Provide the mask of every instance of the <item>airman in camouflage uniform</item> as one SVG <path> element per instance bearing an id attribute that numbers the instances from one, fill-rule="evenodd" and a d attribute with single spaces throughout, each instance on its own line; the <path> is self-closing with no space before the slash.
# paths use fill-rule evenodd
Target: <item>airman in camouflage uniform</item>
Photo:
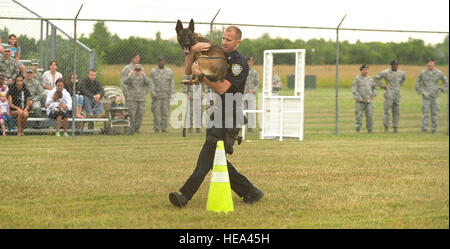
<path id="1" fill-rule="evenodd" d="M 154 115 L 154 131 L 158 133 L 160 131 L 165 132 L 167 131 L 168 123 L 167 124 L 170 105 L 170 100 L 171 96 L 175 94 L 175 87 L 174 82 L 173 75 L 172 71 L 168 68 L 164 68 L 165 61 L 163 57 L 159 57 L 157 61 L 158 65 L 158 68 L 153 68 L 149 76 L 151 80 L 150 85 L 150 90 L 152 98 L 152 104 L 151 108 Z"/>
<path id="2" fill-rule="evenodd" d="M 428 120 L 431 111 L 431 129 L 432 133 L 436 133 L 438 124 L 438 115 L 440 107 L 439 98 L 440 92 L 445 92 L 448 87 L 448 80 L 441 71 L 435 68 L 434 60 L 430 58 L 427 62 L 427 69 L 422 70 L 417 77 L 415 84 L 415 87 L 418 94 L 422 96 L 422 107 L 421 130 L 423 133 L 427 131 L 428 127 Z M 439 83 L 440 79 L 443 83 L 443 87 L 439 87 Z"/>
<path id="3" fill-rule="evenodd" d="M 373 99 L 377 94 L 376 84 L 368 74 L 368 66 L 369 65 L 365 64 L 360 67 L 361 74 L 355 77 L 352 86 L 352 93 L 355 100 L 355 126 L 356 132 L 359 132 L 362 125 L 362 119 L 363 113 L 365 113 L 366 119 L 366 127 L 369 133 L 372 133 L 373 125 Z"/>
<path id="4" fill-rule="evenodd" d="M 254 58 L 251 57 L 247 58 L 247 64 L 248 64 L 250 69 L 249 72 L 246 82 L 244 92 L 244 106 L 245 110 L 252 109 L 250 110 L 255 110 L 256 108 L 256 94 L 258 93 L 259 87 L 259 79 L 257 71 L 253 68 L 253 59 Z M 256 114 L 254 113 L 249 113 L 248 116 L 248 131 L 252 133 L 252 128 L 256 128 Z M 249 108 L 249 104 L 250 102 L 250 106 Z"/>
<path id="5" fill-rule="evenodd" d="M 10 86 L 11 86 L 16 77 L 18 76 L 20 71 L 17 63 L 15 59 L 10 56 L 10 53 L 11 49 L 9 45 L 8 46 L 4 46 L 3 51 L 3 57 L 0 58 L 0 72 L 4 74 L 6 83 Z"/>
<path id="6" fill-rule="evenodd" d="M 189 127 L 188 131 L 191 133 L 193 132 L 193 128 L 196 128 L 196 132 L 200 134 L 201 121 L 203 110 L 202 112 L 203 100 L 207 96 L 209 87 L 204 83 L 193 85 L 189 86 L 184 84 L 181 85 L 181 91 L 186 95 L 189 100 L 190 113 L 189 120 Z M 182 80 L 189 80 L 191 76 L 185 75 Z M 198 105 L 199 102 L 200 106 L 200 109 L 198 109 L 198 106 L 194 106 L 194 103 Z M 195 115 L 193 114 L 195 110 Z M 197 122 L 200 121 L 200 123 Z"/>
<path id="7" fill-rule="evenodd" d="M 41 73 L 38 69 L 39 67 L 39 60 L 35 59 L 33 59 L 32 58 L 31 63 L 33 70 L 34 75 L 33 78 L 37 80 L 41 85 L 42 87 L 44 83 L 44 79 Z"/>
<path id="8" fill-rule="evenodd" d="M 140 63 L 140 57 L 139 53 L 136 52 L 132 54 L 131 59 L 131 63 L 126 66 L 122 69 L 121 76 L 121 81 L 120 85 L 122 90 L 126 88 L 124 85 L 125 80 L 128 78 L 129 74 L 135 67 L 135 65 Z"/>
<path id="9" fill-rule="evenodd" d="M 42 112 L 41 107 L 41 102 L 44 95 L 44 89 L 40 83 L 34 77 L 34 72 L 33 68 L 29 67 L 27 69 L 27 75 L 24 81 L 26 87 L 29 91 L 31 96 L 30 95 L 30 99 L 32 102 L 31 110 L 33 111 L 33 116 L 37 117 L 41 117 L 43 113 Z"/>
<path id="10" fill-rule="evenodd" d="M 136 64 L 134 68 L 128 73 L 128 77 L 126 78 L 122 87 L 123 92 L 126 97 L 126 101 L 128 108 L 128 112 L 130 120 L 130 125 L 133 132 L 138 133 L 140 129 L 143 117 L 145 112 L 146 102 L 146 97 L 150 83 L 150 79 L 146 78 L 144 73 L 140 64 Z"/>
<path id="11" fill-rule="evenodd" d="M 398 132 L 398 125 L 400 114 L 400 99 L 401 97 L 400 92 L 400 88 L 403 84 L 405 80 L 405 73 L 398 69 L 398 60 L 391 60 L 391 69 L 386 69 L 377 74 L 374 78 L 377 85 L 381 88 L 385 90 L 384 96 L 385 100 L 384 103 L 384 107 L 383 124 L 386 132 L 388 132 L 390 114 L 392 111 L 392 125 L 394 130 L 394 134 Z M 381 79 L 385 79 L 386 83 L 386 87 L 381 81 Z"/>
<path id="12" fill-rule="evenodd" d="M 272 95 L 274 96 L 278 96 L 279 92 L 282 88 L 282 84 L 281 80 L 278 75 L 273 74 L 272 81 Z"/>

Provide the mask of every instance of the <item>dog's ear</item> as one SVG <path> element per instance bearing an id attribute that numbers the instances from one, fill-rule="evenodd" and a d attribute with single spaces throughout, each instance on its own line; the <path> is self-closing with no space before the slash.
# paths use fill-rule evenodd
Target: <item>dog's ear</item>
<path id="1" fill-rule="evenodd" d="M 180 20 L 178 20 L 177 23 L 176 27 L 176 31 L 177 33 L 183 29 L 183 26 Z"/>
<path id="2" fill-rule="evenodd" d="M 189 28 L 193 33 L 194 31 L 194 21 L 195 20 L 191 19 L 189 24 Z"/>

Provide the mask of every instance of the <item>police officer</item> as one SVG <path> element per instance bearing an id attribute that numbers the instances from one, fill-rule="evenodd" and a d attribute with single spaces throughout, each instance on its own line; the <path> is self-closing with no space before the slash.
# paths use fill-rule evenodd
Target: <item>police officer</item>
<path id="1" fill-rule="evenodd" d="M 428 128 L 428 120 L 431 111 L 431 130 L 433 134 L 436 133 L 438 124 L 438 115 L 440 106 L 439 99 L 439 95 L 441 92 L 445 92 L 449 84 L 448 80 L 441 71 L 435 68 L 435 61 L 431 57 L 427 61 L 427 69 L 422 70 L 417 77 L 415 84 L 415 87 L 418 94 L 422 96 L 422 111 L 421 126 L 421 130 L 424 134 Z M 443 86 L 439 88 L 439 81 L 443 81 Z"/>
<path id="2" fill-rule="evenodd" d="M 173 74 L 170 69 L 165 67 L 165 61 L 164 57 L 160 56 L 157 60 L 158 68 L 153 68 L 149 76 L 150 80 L 150 90 L 152 98 L 152 104 L 151 108 L 154 116 L 154 129 L 155 133 L 160 132 L 158 131 L 166 132 L 168 125 L 168 116 L 170 108 L 170 102 L 171 96 L 175 94 L 175 87 L 174 83 Z"/>
<path id="3" fill-rule="evenodd" d="M 400 99 L 401 97 L 400 92 L 400 88 L 403 84 L 405 80 L 405 73 L 398 69 L 398 60 L 392 60 L 390 64 L 392 68 L 383 70 L 374 77 L 376 84 L 381 88 L 385 90 L 384 96 L 385 100 L 384 103 L 384 107 L 383 124 L 386 132 L 388 132 L 390 114 L 392 111 L 392 125 L 394 130 L 394 134 L 398 132 L 398 125 L 400 114 Z M 386 83 L 386 87 L 381 81 L 381 79 L 385 79 Z"/>
<path id="4" fill-rule="evenodd" d="M 358 134 L 362 125 L 362 119 L 363 113 L 365 113 L 366 119 L 366 127 L 369 133 L 372 133 L 373 129 L 373 99 L 377 94 L 376 84 L 368 74 L 368 64 L 363 64 L 360 68 L 361 73 L 357 76 L 355 78 L 352 85 L 352 93 L 355 100 L 355 129 Z"/>
<path id="5" fill-rule="evenodd" d="M 19 75 L 20 71 L 17 63 L 15 59 L 11 57 L 10 50 L 11 52 L 11 47 L 8 45 L 4 45 L 3 50 L 2 57 L 0 57 L 0 72 L 4 74 L 6 83 L 9 87 L 12 86 L 14 79 Z"/>
<path id="6" fill-rule="evenodd" d="M 193 46 L 187 56 L 186 60 L 185 75 L 195 74 L 202 81 L 208 85 L 214 92 L 218 94 L 221 101 L 215 101 L 215 105 L 221 103 L 220 107 L 216 106 L 222 110 L 220 115 L 214 111 L 214 126 L 206 130 L 206 140 L 201 151 L 198 159 L 196 168 L 180 190 L 181 194 L 177 192 L 171 192 L 169 195 L 170 202 L 175 206 L 180 207 L 184 207 L 197 191 L 207 173 L 212 169 L 217 140 L 224 140 L 225 148 L 226 153 L 230 153 L 230 147 L 227 152 L 227 146 L 233 145 L 226 141 L 227 131 L 226 124 L 230 123 L 235 124 L 236 118 L 242 111 L 242 105 L 236 104 L 232 111 L 232 115 L 227 115 L 225 109 L 233 105 L 224 101 L 231 95 L 240 94 L 241 100 L 249 70 L 246 60 L 236 49 L 240 43 L 242 34 L 240 29 L 234 26 L 230 26 L 224 30 L 222 41 L 222 48 L 227 57 L 229 66 L 225 80 L 221 82 L 212 82 L 200 71 L 197 63 L 194 63 L 194 55 L 196 52 L 207 51 L 211 45 L 207 43 L 200 42 Z M 263 197 L 263 192 L 258 189 L 243 175 L 239 173 L 231 163 L 227 161 L 230 183 L 231 187 L 239 196 L 244 198 L 244 202 L 249 203 L 253 203 L 259 200 Z M 243 123 L 239 122 L 237 126 L 241 127 Z"/>
<path id="7" fill-rule="evenodd" d="M 129 110 L 128 111 L 130 119 L 130 125 L 132 132 L 139 133 L 141 125 L 145 111 L 146 103 L 146 97 L 150 83 L 150 79 L 146 77 L 140 64 L 136 64 L 129 72 L 127 77 L 124 82 L 123 87 L 124 92 L 127 97 L 126 99 Z"/>

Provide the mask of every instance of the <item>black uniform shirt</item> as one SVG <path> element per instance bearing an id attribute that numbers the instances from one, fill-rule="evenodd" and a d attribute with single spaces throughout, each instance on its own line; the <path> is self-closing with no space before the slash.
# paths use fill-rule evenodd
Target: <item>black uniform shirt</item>
<path id="1" fill-rule="evenodd" d="M 242 95 L 244 91 L 246 82 L 249 72 L 249 68 L 246 60 L 236 49 L 234 51 L 226 55 L 228 63 L 228 70 L 225 79 L 229 81 L 231 85 L 225 94 L 221 94 L 222 114 L 222 120 L 223 128 L 231 128 L 230 126 L 236 127 L 236 117 L 238 117 L 238 128 L 242 125 L 242 102 Z M 225 102 L 226 94 L 234 94 L 231 96 L 234 96 L 232 105 Z M 233 106 L 233 110 L 229 110 L 228 109 L 228 113 L 232 111 L 232 120 L 226 119 L 226 109 Z M 240 115 L 236 116 L 237 112 Z"/>

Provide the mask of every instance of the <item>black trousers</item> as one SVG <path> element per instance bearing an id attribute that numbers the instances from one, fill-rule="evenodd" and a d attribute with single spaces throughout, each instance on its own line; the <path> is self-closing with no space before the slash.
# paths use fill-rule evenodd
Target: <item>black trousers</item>
<path id="1" fill-rule="evenodd" d="M 197 191 L 203 181 L 205 177 L 212 168 L 215 154 L 216 146 L 216 142 L 210 140 L 207 136 L 214 136 L 218 138 L 218 139 L 222 139 L 224 129 L 220 129 L 213 127 L 206 130 L 207 138 L 199 155 L 196 167 L 191 175 L 183 186 L 180 191 L 189 201 Z M 243 175 L 239 173 L 233 165 L 227 160 L 227 163 L 231 189 L 235 192 L 241 197 L 247 194 L 251 190 L 255 188 L 251 182 Z"/>

